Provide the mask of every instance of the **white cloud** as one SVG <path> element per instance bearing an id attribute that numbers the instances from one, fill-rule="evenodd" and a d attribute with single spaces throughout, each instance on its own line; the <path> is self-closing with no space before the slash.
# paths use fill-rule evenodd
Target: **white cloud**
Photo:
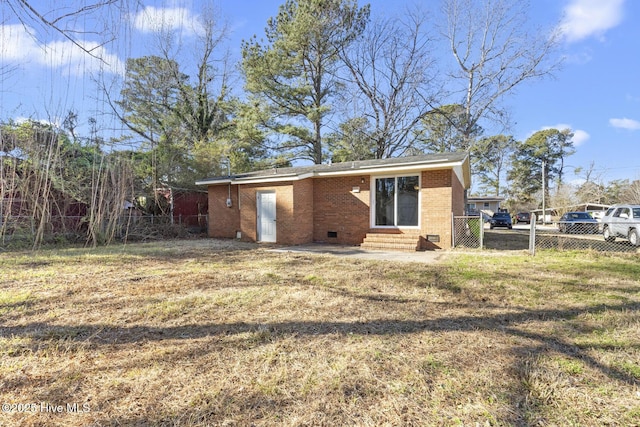
<path id="1" fill-rule="evenodd" d="M 59 70 L 64 74 L 81 76 L 91 72 L 103 71 L 120 74 L 124 72 L 124 65 L 117 55 L 111 54 L 102 46 L 97 43 L 78 41 L 86 50 L 92 53 L 93 57 L 78 46 L 67 40 L 38 44 L 32 35 L 34 33 L 33 29 L 19 25 L 0 26 L 0 43 L 1 49 L 0 54 L 4 62 L 23 65 L 27 63 Z"/>
<path id="2" fill-rule="evenodd" d="M 573 130 L 574 135 L 572 139 L 574 146 L 577 147 L 581 145 L 587 141 L 590 137 L 590 136 L 586 131 L 577 129 L 579 130 Z"/>
<path id="3" fill-rule="evenodd" d="M 541 130 L 550 129 L 557 129 L 561 131 L 564 130 L 569 130 L 574 134 L 571 140 L 575 148 L 583 144 L 590 139 L 590 134 L 584 130 L 578 129 L 573 129 L 571 125 L 563 123 L 560 123 L 553 126 L 545 126 L 541 128 Z"/>
<path id="4" fill-rule="evenodd" d="M 623 15 L 623 5 L 625 0 L 571 0 L 569 4 L 564 10 L 564 18 L 560 24 L 559 28 L 566 41 L 570 43 L 579 41 L 593 36 L 600 37 L 608 30 L 616 26 L 622 21 Z"/>
<path id="5" fill-rule="evenodd" d="M 611 118 L 609 121 L 610 125 L 616 128 L 624 129 L 629 130 L 640 130 L 640 121 L 635 120 L 627 118 Z"/>
<path id="6" fill-rule="evenodd" d="M 161 31 L 181 31 L 186 35 L 191 36 L 204 33 L 204 29 L 197 15 L 192 14 L 190 10 L 181 7 L 165 8 L 158 8 L 151 6 L 147 6 L 133 17 L 133 23 L 135 28 L 144 33 L 149 33 Z"/>
<path id="7" fill-rule="evenodd" d="M 0 42 L 2 59 L 10 63 L 27 61 L 35 55 L 40 55 L 41 49 L 35 42 L 31 35 L 27 33 L 23 25 L 4 25 L 0 27 Z"/>
<path id="8" fill-rule="evenodd" d="M 82 44 L 83 49 L 68 41 L 60 41 L 47 44 L 45 47 L 45 53 L 43 57 L 43 62 L 68 73 L 72 75 L 82 75 L 86 73 L 102 71 L 102 70 L 118 74 L 123 74 L 125 66 L 116 55 L 110 54 L 106 51 L 104 47 L 94 42 L 86 42 Z M 91 52 L 90 56 L 87 52 Z"/>

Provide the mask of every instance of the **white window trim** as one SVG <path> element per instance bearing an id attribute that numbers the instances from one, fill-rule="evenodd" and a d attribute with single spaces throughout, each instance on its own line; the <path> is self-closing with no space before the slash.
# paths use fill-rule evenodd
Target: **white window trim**
<path id="1" fill-rule="evenodd" d="M 374 175 L 370 176 L 370 228 L 375 229 L 420 230 L 422 221 L 422 175 L 419 171 L 418 173 L 404 173 L 393 175 Z M 394 205 L 395 214 L 394 218 L 397 219 L 397 177 L 409 177 L 411 176 L 417 176 L 419 189 L 418 192 L 418 225 L 414 226 L 404 226 L 377 225 L 375 224 L 376 214 L 376 188 L 375 181 L 378 179 L 391 178 L 395 178 Z"/>

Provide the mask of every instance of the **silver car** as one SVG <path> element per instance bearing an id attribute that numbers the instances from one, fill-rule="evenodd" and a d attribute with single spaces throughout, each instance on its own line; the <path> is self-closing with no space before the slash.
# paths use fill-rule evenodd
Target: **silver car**
<path id="1" fill-rule="evenodd" d="M 605 241 L 612 242 L 618 237 L 624 238 L 628 239 L 629 243 L 634 246 L 640 245 L 640 205 L 615 205 L 608 209 L 601 221 L 603 234 Z"/>

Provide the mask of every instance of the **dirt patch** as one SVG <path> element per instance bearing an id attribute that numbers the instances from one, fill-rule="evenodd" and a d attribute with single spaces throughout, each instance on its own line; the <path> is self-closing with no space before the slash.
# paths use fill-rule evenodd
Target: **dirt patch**
<path id="1" fill-rule="evenodd" d="M 486 249 L 490 249 L 510 251 L 515 251 L 528 250 L 529 246 L 529 230 L 518 230 L 514 229 L 508 230 L 497 230 L 484 230 L 484 246 Z"/>

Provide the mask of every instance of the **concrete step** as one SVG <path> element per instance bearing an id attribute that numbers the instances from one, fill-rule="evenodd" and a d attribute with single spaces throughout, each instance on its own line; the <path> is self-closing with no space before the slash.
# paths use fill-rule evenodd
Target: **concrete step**
<path id="1" fill-rule="evenodd" d="M 413 236 L 395 235 L 372 235 L 368 234 L 363 241 L 370 242 L 400 242 L 398 243 L 407 242 L 418 242 L 421 236 L 417 235 Z"/>
<path id="2" fill-rule="evenodd" d="M 415 243 L 398 243 L 376 242 L 364 242 L 360 245 L 362 249 L 371 250 L 377 250 L 384 251 L 388 250 L 399 251 L 415 252 L 419 250 L 418 244 L 414 242 Z"/>
<path id="3" fill-rule="evenodd" d="M 409 251 L 415 251 L 420 250 L 420 235 L 416 233 L 403 234 L 397 233 L 382 233 L 367 233 L 366 237 L 361 245 L 362 249 L 375 250 L 386 250 Z"/>

